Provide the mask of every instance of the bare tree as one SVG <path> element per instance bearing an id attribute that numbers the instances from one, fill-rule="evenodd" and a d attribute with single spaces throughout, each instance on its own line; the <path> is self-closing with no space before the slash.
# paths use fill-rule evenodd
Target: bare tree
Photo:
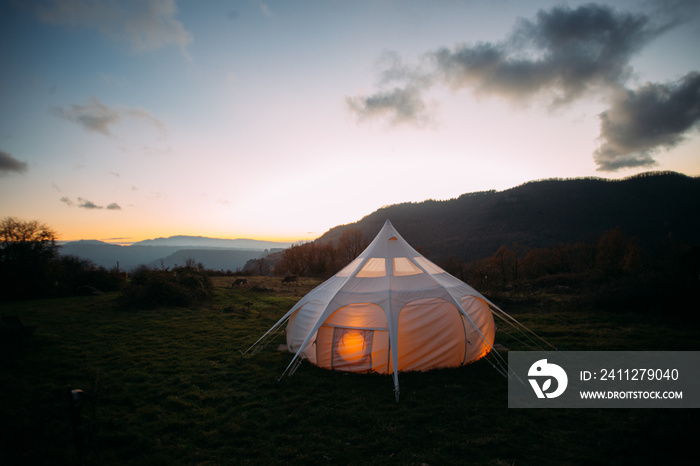
<path id="1" fill-rule="evenodd" d="M 34 221 L 22 221 L 12 217 L 6 217 L 0 221 L 0 248 L 2 252 L 2 260 L 9 260 L 24 255 L 37 256 L 45 256 L 54 257 L 57 251 L 56 238 L 56 234 L 51 228 L 44 224 Z"/>
<path id="2" fill-rule="evenodd" d="M 344 231 L 338 240 L 338 244 L 337 248 L 339 259 L 345 263 L 347 263 L 353 260 L 366 248 L 367 244 L 363 237 L 361 229 L 351 228 Z"/>
<path id="3" fill-rule="evenodd" d="M 23 221 L 10 217 L 0 220 L 0 293 L 4 297 L 10 298 L 23 297 L 36 297 L 47 295 L 53 286 L 52 275 L 58 248 L 56 244 L 56 233 L 49 227 L 36 221 Z"/>

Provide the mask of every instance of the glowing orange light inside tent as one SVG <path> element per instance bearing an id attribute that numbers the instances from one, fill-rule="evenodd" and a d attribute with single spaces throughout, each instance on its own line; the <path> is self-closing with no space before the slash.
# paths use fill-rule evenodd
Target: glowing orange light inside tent
<path id="1" fill-rule="evenodd" d="M 474 359 L 474 361 L 475 361 L 484 357 L 490 352 L 490 348 L 486 347 L 487 348 L 484 348 L 481 354 Z"/>
<path id="2" fill-rule="evenodd" d="M 358 331 L 350 331 L 345 333 L 339 342 L 337 350 L 340 357 L 349 364 L 354 364 L 360 362 L 365 356 L 364 348 L 365 346 L 365 339 L 362 333 Z"/>

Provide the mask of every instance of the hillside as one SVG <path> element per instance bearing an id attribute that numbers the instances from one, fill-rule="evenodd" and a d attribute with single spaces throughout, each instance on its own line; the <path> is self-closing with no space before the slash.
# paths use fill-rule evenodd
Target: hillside
<path id="1" fill-rule="evenodd" d="M 315 241 L 320 243 L 337 240 L 347 228 L 361 229 L 365 240 L 371 240 L 388 218 L 408 242 L 432 259 L 439 261 L 452 255 L 466 262 L 490 256 L 502 245 L 517 245 L 534 248 L 550 246 L 560 243 L 596 239 L 607 230 L 619 226 L 627 237 L 634 237 L 648 250 L 666 246 L 670 241 L 699 245 L 700 238 L 700 178 L 667 172 L 644 174 L 618 181 L 595 178 L 533 181 L 507 190 L 469 193 L 452 200 L 397 204 L 384 207 L 351 224 L 334 227 Z M 291 244 L 241 239 L 231 240 L 186 236 L 175 236 L 144 241 L 128 246 L 120 246 L 94 241 L 79 241 L 63 245 L 60 253 L 85 258 L 107 268 L 115 267 L 118 261 L 122 270 L 129 270 L 141 264 L 173 266 L 191 258 L 215 270 L 235 270 L 244 266 L 247 260 L 262 255 L 264 250 L 283 249 Z"/>
<path id="2" fill-rule="evenodd" d="M 598 238 L 603 232 L 619 225 L 627 236 L 636 238 L 644 247 L 651 249 L 661 247 L 668 241 L 699 244 L 700 237 L 700 178 L 665 172 L 661 173 L 649 173 L 617 181 L 596 178 L 534 181 L 508 190 L 471 193 L 446 201 L 429 200 L 418 203 L 405 203 L 384 207 L 354 223 L 333 228 L 319 238 L 319 242 L 336 241 L 347 228 L 361 229 L 365 238 L 370 241 L 388 218 L 407 241 L 435 261 L 453 255 L 465 261 L 480 259 L 491 255 L 502 245 L 518 244 L 525 247 L 545 247 L 559 243 Z"/>

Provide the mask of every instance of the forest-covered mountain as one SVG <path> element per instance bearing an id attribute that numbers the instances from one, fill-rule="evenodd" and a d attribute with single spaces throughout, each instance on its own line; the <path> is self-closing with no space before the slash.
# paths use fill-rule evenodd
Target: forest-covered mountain
<path id="1" fill-rule="evenodd" d="M 318 239 L 319 243 L 337 240 L 346 229 L 353 228 L 361 230 L 366 240 L 371 240 L 388 218 L 408 242 L 433 260 L 443 260 L 452 255 L 464 261 L 471 261 L 491 256 L 500 246 L 517 244 L 526 248 L 548 247 L 559 243 L 598 239 L 603 232 L 619 226 L 626 236 L 635 238 L 642 246 L 650 250 L 679 242 L 697 245 L 700 241 L 700 178 L 669 172 L 655 172 L 615 181 L 596 178 L 568 179 L 553 179 L 530 182 L 508 190 L 469 193 L 454 199 L 442 201 L 429 200 L 417 203 L 404 203 L 383 207 L 354 223 L 333 228 Z"/>

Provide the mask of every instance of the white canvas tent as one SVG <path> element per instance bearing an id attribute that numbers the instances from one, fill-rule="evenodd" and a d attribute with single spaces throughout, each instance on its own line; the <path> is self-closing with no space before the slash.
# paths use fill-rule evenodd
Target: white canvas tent
<path id="1" fill-rule="evenodd" d="M 397 398 L 399 391 L 398 373 L 402 371 L 421 371 L 436 368 L 455 367 L 478 360 L 493 349 L 495 328 L 492 310 L 502 312 L 475 289 L 436 266 L 411 247 L 387 220 L 378 235 L 360 255 L 342 270 L 307 294 L 274 325 L 253 347 L 287 323 L 286 335 L 288 350 L 295 354 L 285 373 L 294 371 L 303 358 L 323 368 L 344 371 L 392 374 Z"/>

